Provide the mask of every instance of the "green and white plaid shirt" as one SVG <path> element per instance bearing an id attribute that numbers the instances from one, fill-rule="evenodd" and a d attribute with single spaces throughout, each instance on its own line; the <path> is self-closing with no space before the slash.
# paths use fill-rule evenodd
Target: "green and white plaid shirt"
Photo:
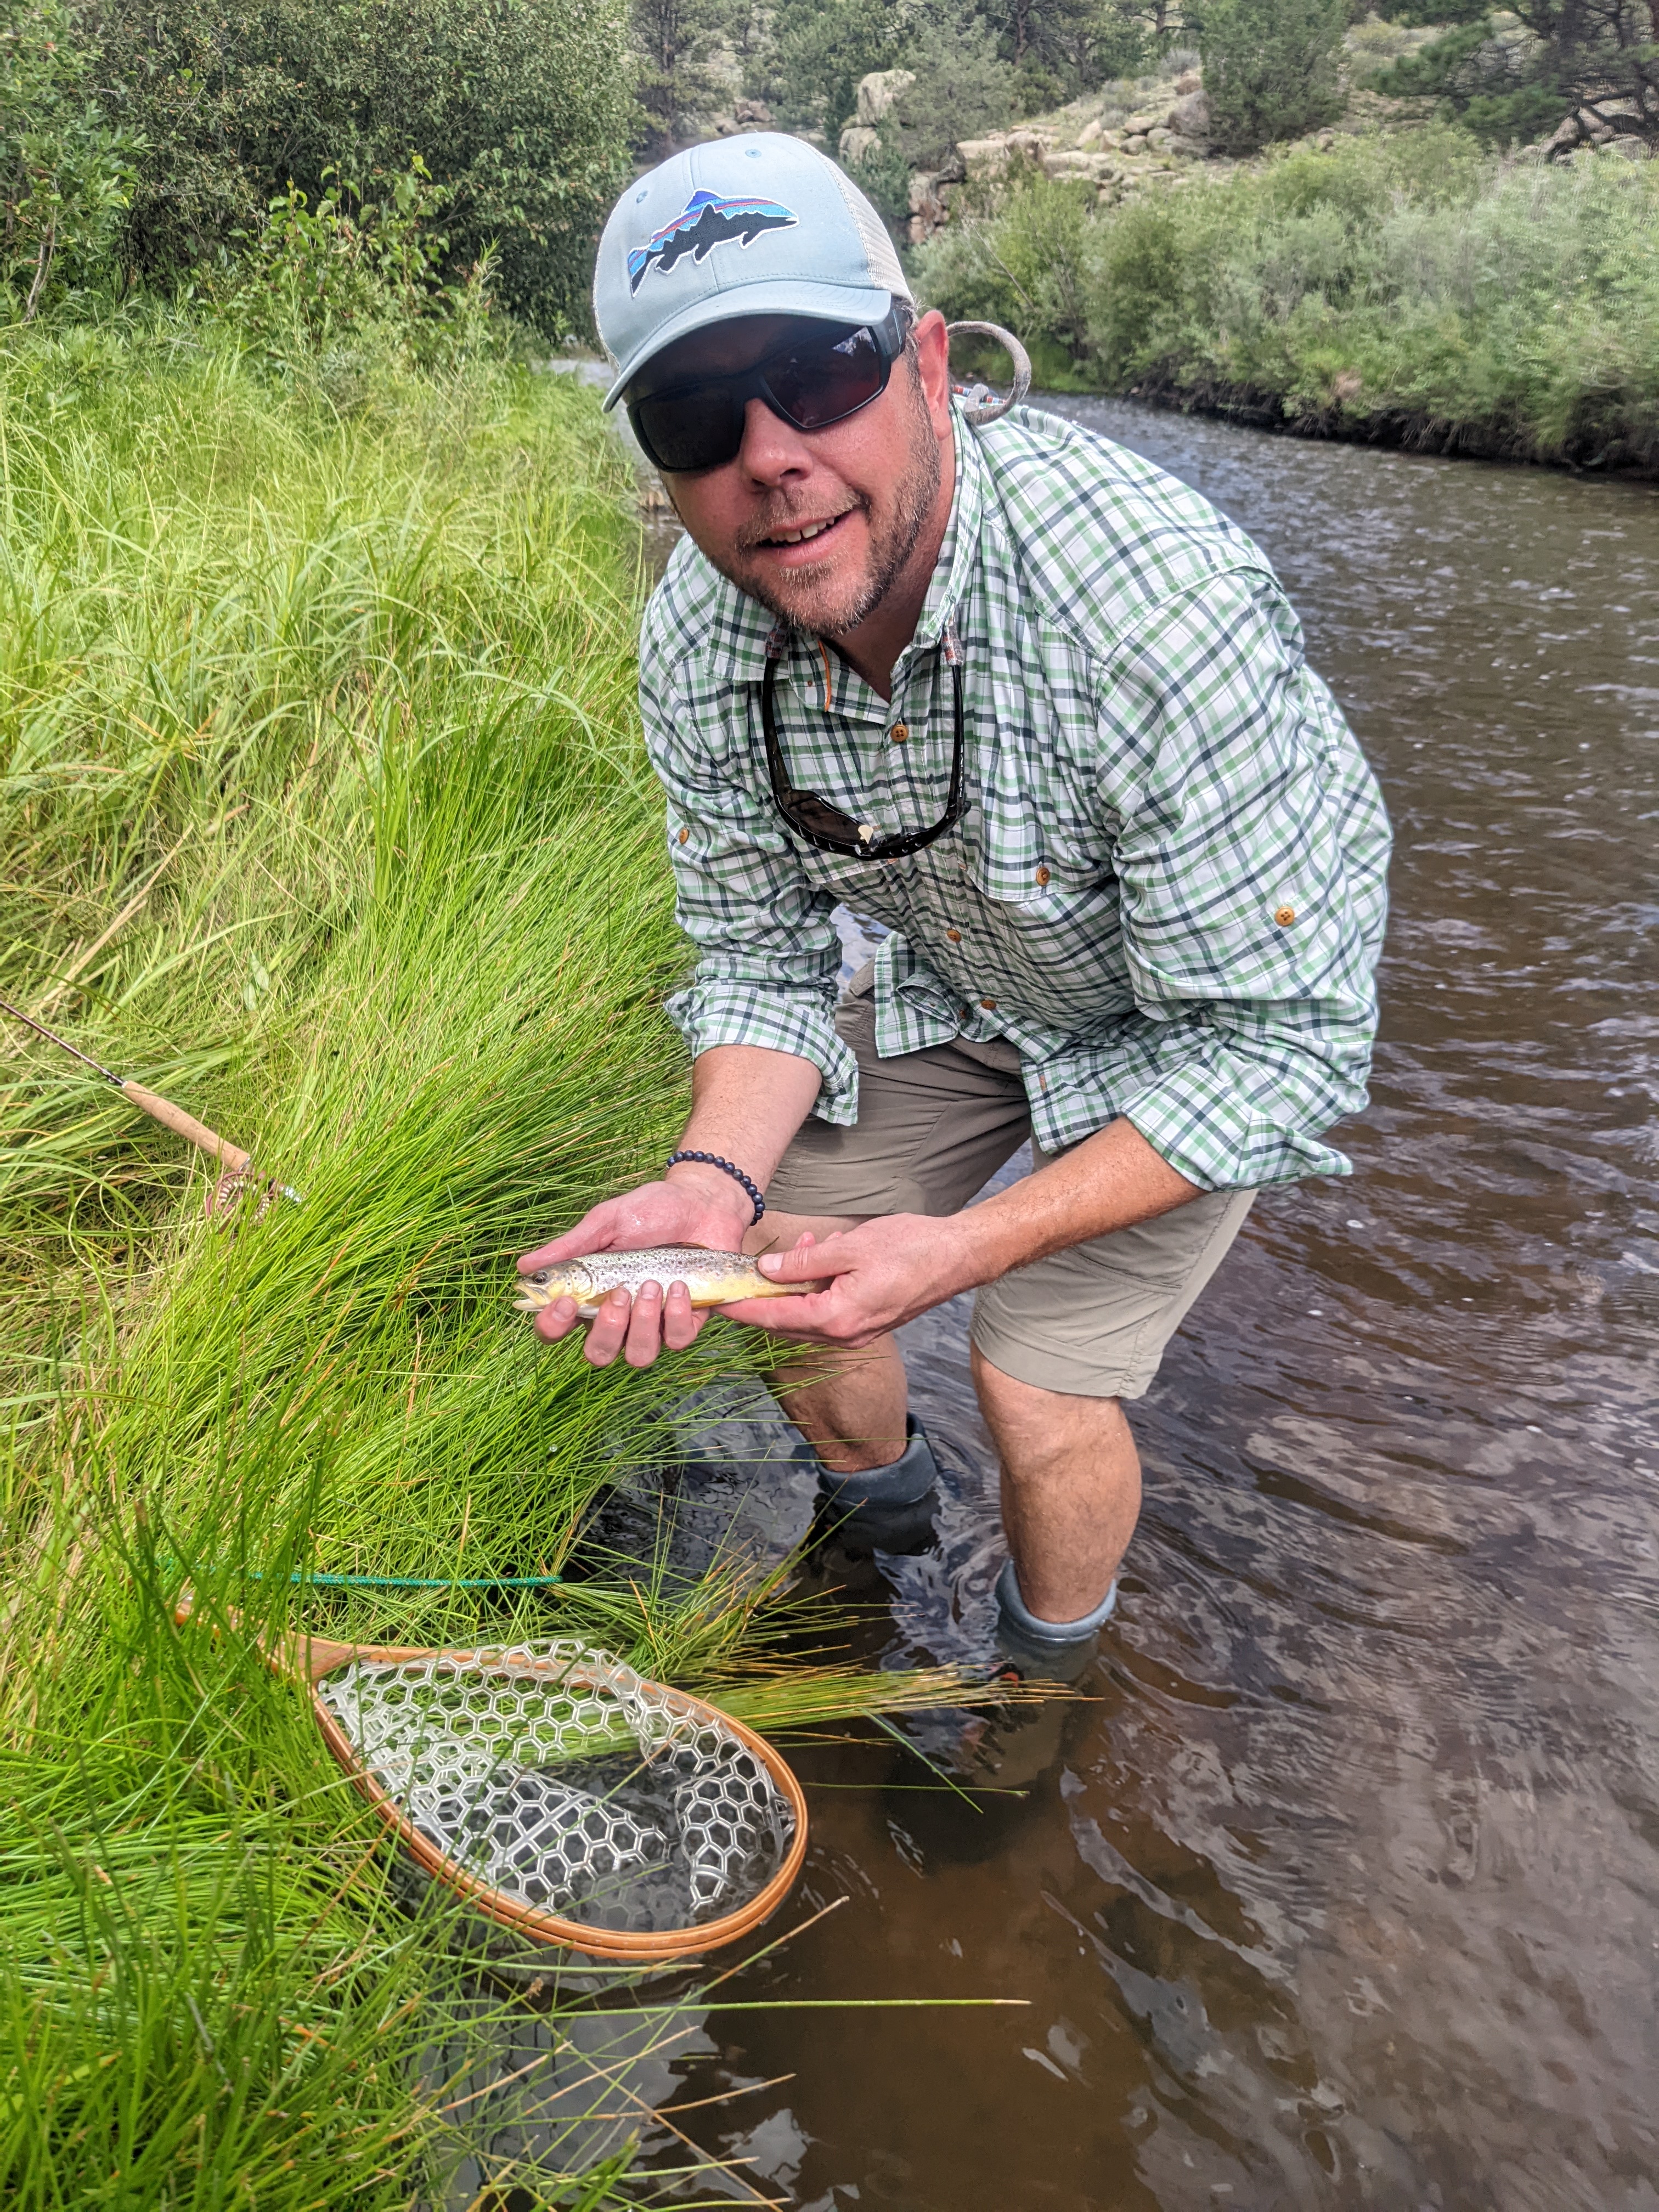
<path id="1" fill-rule="evenodd" d="M 981 431 L 957 421 L 957 483 L 950 524 L 917 631 L 896 666 L 890 706 L 819 640 L 796 635 L 778 672 L 777 726 L 792 779 L 886 835 L 932 823 L 945 809 L 952 750 L 951 684 L 940 641 L 953 615 L 966 659 L 968 807 L 957 828 L 911 857 L 866 862 L 817 851 L 786 827 L 773 804 L 758 703 L 772 617 L 682 542 L 647 612 L 640 690 L 650 756 L 665 789 L 680 921 L 699 952 L 695 975 L 668 1008 L 696 1054 L 725 1043 L 761 1046 L 811 1060 L 823 1074 L 815 1112 L 833 1124 L 857 1119 L 857 1064 L 833 1026 L 842 947 L 830 915 L 839 902 L 889 927 L 876 964 L 877 1045 L 884 1058 L 951 1041 L 1009 1038 L 1018 1048 L 1036 1137 L 1051 1152 L 1124 1115 L 1180 1173 L 1205 1189 L 1347 1170 L 1322 1133 L 1365 1103 L 1389 837 L 1380 793 L 1329 691 L 1304 662 L 1301 628 L 1264 556 L 1195 493 L 1142 459 L 1057 418 L 1021 409 Z"/>

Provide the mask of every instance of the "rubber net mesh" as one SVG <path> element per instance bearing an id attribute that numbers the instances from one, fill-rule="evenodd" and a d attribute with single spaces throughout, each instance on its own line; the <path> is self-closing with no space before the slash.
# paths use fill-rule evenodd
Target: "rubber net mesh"
<path id="1" fill-rule="evenodd" d="M 609 1930 L 659 1931 L 694 1925 L 738 1908 L 778 1871 L 793 1835 L 793 1809 L 766 1768 L 717 1714 L 686 1711 L 616 1658 L 568 1640 L 468 1654 L 430 1654 L 401 1662 L 353 1662 L 324 1679 L 317 1692 L 372 1774 L 423 1836 L 478 1880 L 533 1906 Z"/>

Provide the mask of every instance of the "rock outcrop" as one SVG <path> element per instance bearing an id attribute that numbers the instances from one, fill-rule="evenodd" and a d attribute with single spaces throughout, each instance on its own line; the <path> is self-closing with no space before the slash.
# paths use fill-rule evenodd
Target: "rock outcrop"
<path id="1" fill-rule="evenodd" d="M 1611 97 L 1592 101 L 1565 117 L 1550 138 L 1543 143 L 1543 150 L 1551 160 L 1568 160 L 1582 148 L 1616 152 L 1635 161 L 1652 157 L 1659 130 L 1632 98 Z"/>
<path id="2" fill-rule="evenodd" d="M 898 69 L 866 74 L 857 85 L 855 118 L 841 131 L 837 155 L 843 166 L 856 167 L 879 143 L 879 126 L 895 112 L 898 100 L 915 83 L 915 73 L 909 70 Z"/>

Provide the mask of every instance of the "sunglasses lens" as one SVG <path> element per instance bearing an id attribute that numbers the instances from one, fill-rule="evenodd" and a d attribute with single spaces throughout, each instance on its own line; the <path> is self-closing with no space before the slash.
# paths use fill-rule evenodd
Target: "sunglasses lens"
<path id="1" fill-rule="evenodd" d="M 809 430 L 837 422 L 869 403 L 884 388 L 889 367 L 868 328 L 860 328 L 830 343 L 809 342 L 770 359 L 766 368 L 768 387 L 781 411 L 799 428 Z"/>
<path id="2" fill-rule="evenodd" d="M 740 451 L 749 397 L 763 395 L 776 412 L 799 429 L 808 431 L 829 426 L 858 411 L 886 388 L 890 364 L 868 327 L 835 334 L 809 336 L 741 375 L 670 389 L 630 401 L 628 411 L 638 441 L 653 465 L 665 471 L 696 471 L 728 464 Z"/>
<path id="3" fill-rule="evenodd" d="M 724 384 L 713 383 L 687 390 L 643 398 L 629 405 L 629 415 L 641 445 L 653 466 L 666 471 L 692 471 L 724 465 L 736 457 L 742 441 L 744 408 Z"/>

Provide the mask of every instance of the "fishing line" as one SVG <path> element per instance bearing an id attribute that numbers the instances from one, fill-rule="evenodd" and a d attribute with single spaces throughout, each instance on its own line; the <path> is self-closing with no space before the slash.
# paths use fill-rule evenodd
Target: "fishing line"
<path id="1" fill-rule="evenodd" d="M 514 1577 L 495 1576 L 470 1578 L 432 1578 L 319 1573 L 296 1569 L 286 1577 L 289 1586 L 325 1589 L 367 1589 L 487 1591 L 545 1588 L 563 1583 L 562 1573 Z M 271 1579 L 262 1570 L 226 1568 L 222 1563 L 204 1563 L 193 1571 L 200 1576 L 236 1571 L 254 1583 Z M 173 1559 L 167 1564 L 178 1566 L 185 1563 Z"/>

